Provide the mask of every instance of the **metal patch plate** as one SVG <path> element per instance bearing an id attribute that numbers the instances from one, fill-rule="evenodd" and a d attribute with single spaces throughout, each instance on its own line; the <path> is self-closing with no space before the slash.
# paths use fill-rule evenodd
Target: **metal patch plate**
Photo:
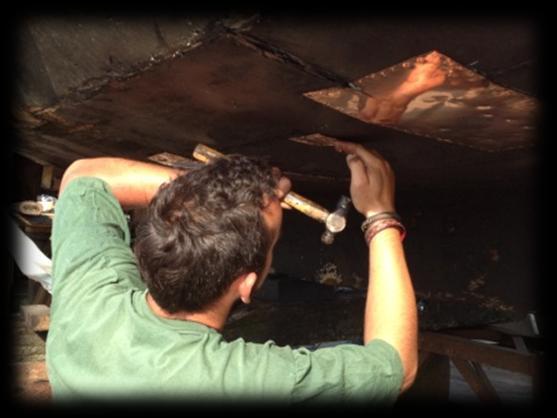
<path id="1" fill-rule="evenodd" d="M 333 88 L 305 93 L 306 97 L 367 123 L 381 125 L 424 136 L 468 146 L 487 151 L 496 151 L 527 147 L 535 142 L 536 116 L 539 105 L 536 99 L 493 83 L 481 75 L 461 65 L 450 58 L 436 51 L 432 51 L 352 82 L 354 88 Z"/>
<path id="2" fill-rule="evenodd" d="M 288 138 L 292 141 L 309 145 L 324 147 L 333 147 L 338 140 L 334 138 L 318 133 L 307 135 Z"/>

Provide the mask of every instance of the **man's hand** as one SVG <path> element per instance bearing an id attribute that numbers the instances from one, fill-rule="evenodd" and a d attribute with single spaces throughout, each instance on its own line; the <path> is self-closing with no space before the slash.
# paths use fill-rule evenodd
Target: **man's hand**
<path id="1" fill-rule="evenodd" d="M 273 167 L 273 175 L 276 180 L 277 186 L 275 190 L 275 194 L 281 203 L 281 207 L 285 209 L 291 209 L 291 207 L 282 201 L 289 192 L 290 192 L 291 188 L 291 183 L 290 179 L 282 175 L 282 173 L 280 169 L 276 167 Z"/>
<path id="2" fill-rule="evenodd" d="M 389 211 L 394 211 L 395 176 L 388 162 L 379 154 L 375 151 L 366 149 L 362 145 L 348 142 L 344 142 L 338 141 L 335 145 L 336 151 L 348 153 L 347 162 L 351 172 L 351 182 L 350 191 L 354 207 L 365 216 L 369 217 L 380 212 Z"/>
<path id="3" fill-rule="evenodd" d="M 417 312 L 414 293 L 404 254 L 399 232 L 393 229 L 384 229 L 369 243 L 369 281 L 364 323 L 364 344 L 376 339 L 381 339 L 389 343 L 398 351 L 403 365 L 404 375 L 401 391 L 407 390 L 415 379 L 417 368 Z M 368 217 L 383 211 L 394 211 L 394 201 L 395 181 L 394 174 L 390 166 L 377 152 L 369 150 L 358 144 L 338 141 L 335 145 L 337 151 L 348 153 L 347 162 L 351 172 L 351 192 L 353 203 L 358 211 Z"/>

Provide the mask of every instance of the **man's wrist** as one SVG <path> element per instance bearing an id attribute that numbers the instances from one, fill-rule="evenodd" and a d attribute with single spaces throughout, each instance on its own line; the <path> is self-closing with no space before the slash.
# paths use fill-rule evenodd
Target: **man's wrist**
<path id="1" fill-rule="evenodd" d="M 401 242 L 406 237 L 406 230 L 398 213 L 391 211 L 383 212 L 377 213 L 368 218 L 362 223 L 361 228 L 364 233 L 365 240 L 368 246 L 369 246 L 372 239 L 381 232 L 386 229 L 394 228 L 398 230 L 401 237 Z"/>
<path id="2" fill-rule="evenodd" d="M 406 230 L 402 223 L 397 220 L 393 219 L 386 219 L 378 221 L 368 228 L 365 234 L 365 240 L 368 246 L 375 236 L 376 236 L 381 232 L 387 229 L 393 228 L 398 230 L 400 234 L 401 241 L 403 241 L 406 235 Z"/>
<path id="3" fill-rule="evenodd" d="M 364 221 L 361 226 L 362 231 L 365 233 L 368 228 L 374 223 L 381 220 L 386 219 L 395 219 L 401 223 L 401 218 L 399 214 L 391 209 L 391 211 L 387 211 L 375 212 L 371 215 L 366 217 Z"/>

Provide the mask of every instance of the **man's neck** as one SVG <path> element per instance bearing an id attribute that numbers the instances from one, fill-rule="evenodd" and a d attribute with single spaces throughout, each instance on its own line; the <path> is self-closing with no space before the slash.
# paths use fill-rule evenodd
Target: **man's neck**
<path id="1" fill-rule="evenodd" d="M 219 331 L 223 331 L 222 330 L 230 312 L 231 304 L 220 303 L 216 305 L 220 309 L 209 309 L 205 311 L 196 313 L 180 312 L 172 314 L 167 312 L 158 305 L 151 295 L 147 292 L 147 303 L 154 314 L 162 318 L 168 319 L 197 322 Z"/>

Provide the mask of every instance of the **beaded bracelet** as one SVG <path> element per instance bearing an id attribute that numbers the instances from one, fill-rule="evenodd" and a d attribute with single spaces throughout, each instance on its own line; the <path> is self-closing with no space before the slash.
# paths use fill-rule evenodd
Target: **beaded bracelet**
<path id="1" fill-rule="evenodd" d="M 401 241 L 403 241 L 406 235 L 406 230 L 402 223 L 398 220 L 394 218 L 386 218 L 377 220 L 369 225 L 365 233 L 365 240 L 368 246 L 369 246 L 372 239 L 380 232 L 388 228 L 395 228 L 399 230 L 401 237 Z"/>
<path id="2" fill-rule="evenodd" d="M 400 222 L 401 222 L 401 219 L 397 212 L 390 212 L 386 211 L 388 212 L 381 212 L 370 217 L 369 217 L 362 223 L 361 228 L 364 233 L 365 233 L 367 229 L 370 225 L 376 221 L 384 219 L 394 219 Z"/>

